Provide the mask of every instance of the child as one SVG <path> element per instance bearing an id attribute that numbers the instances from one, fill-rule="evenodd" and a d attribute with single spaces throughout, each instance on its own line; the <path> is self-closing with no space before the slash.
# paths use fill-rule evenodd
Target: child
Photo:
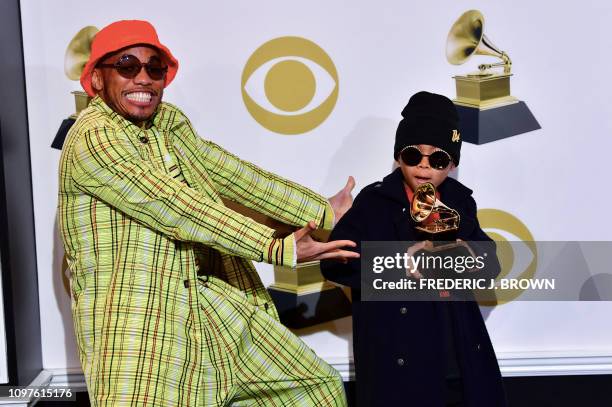
<path id="1" fill-rule="evenodd" d="M 353 338 L 357 393 L 359 406 L 418 406 L 457 406 L 498 407 L 506 405 L 499 367 L 477 302 L 407 302 L 360 301 L 360 260 L 350 260 L 345 264 L 329 261 L 322 262 L 323 275 L 330 280 L 353 288 Z M 468 242 L 491 240 L 480 228 L 476 215 L 476 204 L 471 195 L 472 191 L 454 179 L 448 177 L 449 172 L 459 164 L 461 143 L 457 113 L 453 103 L 445 96 L 420 91 L 411 97 L 402 114 L 395 138 L 394 157 L 400 166 L 381 181 L 365 187 L 356 198 L 352 207 L 334 228 L 330 240 L 348 239 L 358 243 L 354 250 L 360 252 L 362 241 L 416 241 L 418 235 L 410 215 L 410 201 L 417 186 L 428 181 L 435 186 L 441 202 L 460 213 L 460 222 L 456 237 Z M 494 275 L 500 272 L 496 256 L 489 256 L 486 267 Z"/>

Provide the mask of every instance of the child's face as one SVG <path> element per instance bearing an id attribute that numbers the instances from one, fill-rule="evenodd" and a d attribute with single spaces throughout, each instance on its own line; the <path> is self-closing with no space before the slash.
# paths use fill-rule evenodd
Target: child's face
<path id="1" fill-rule="evenodd" d="M 398 162 L 402 172 L 405 181 L 413 191 L 421 184 L 430 182 L 437 188 L 445 179 L 451 170 L 456 166 L 451 162 L 445 169 L 436 169 L 431 167 L 427 156 L 440 149 L 431 145 L 421 144 L 416 146 L 424 156 L 421 157 L 421 161 L 417 165 L 411 166 L 404 163 L 400 155 L 398 158 Z"/>

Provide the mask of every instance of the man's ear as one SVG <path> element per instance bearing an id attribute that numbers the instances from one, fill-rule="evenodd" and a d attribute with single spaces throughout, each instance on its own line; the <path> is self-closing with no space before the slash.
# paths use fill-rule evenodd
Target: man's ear
<path id="1" fill-rule="evenodd" d="M 92 72 L 92 81 L 91 81 L 93 89 L 97 92 L 96 93 L 100 92 L 104 87 L 104 82 L 100 69 L 95 68 Z"/>

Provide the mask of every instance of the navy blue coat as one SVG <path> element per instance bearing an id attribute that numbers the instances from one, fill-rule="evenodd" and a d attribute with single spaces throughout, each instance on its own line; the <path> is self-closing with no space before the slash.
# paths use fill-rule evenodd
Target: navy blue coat
<path id="1" fill-rule="evenodd" d="M 506 405 L 500 372 L 495 354 L 477 303 L 473 302 L 360 302 L 360 260 L 353 260 L 345 264 L 329 261 L 322 262 L 322 273 L 328 279 L 353 288 L 353 342 L 359 406 L 395 406 L 440 407 L 445 406 L 446 389 L 447 342 L 453 333 L 448 330 L 449 324 L 441 319 L 446 315 L 453 327 L 457 359 L 463 381 L 465 405 L 469 407 L 500 407 Z M 417 240 L 400 169 L 399 168 L 379 182 L 365 187 L 355 199 L 352 207 L 334 228 L 330 240 L 350 239 L 358 244 L 356 251 L 360 251 L 360 241 L 406 241 Z M 457 237 L 466 241 L 491 240 L 480 228 L 476 215 L 476 206 L 471 190 L 452 178 L 447 178 L 438 188 L 443 203 L 459 212 L 461 219 Z M 496 275 L 499 271 L 499 264 L 495 256 L 488 256 L 487 270 Z"/>

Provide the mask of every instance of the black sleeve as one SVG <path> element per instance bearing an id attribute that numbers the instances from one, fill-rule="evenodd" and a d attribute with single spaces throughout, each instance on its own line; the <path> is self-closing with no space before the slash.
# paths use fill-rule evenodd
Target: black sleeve
<path id="1" fill-rule="evenodd" d="M 329 241 L 346 239 L 355 242 L 357 247 L 347 249 L 361 254 L 361 241 L 367 240 L 366 229 L 367 214 L 364 208 L 363 201 L 363 190 L 355 199 L 352 206 L 339 221 L 331 233 Z M 346 264 L 333 260 L 325 260 L 321 261 L 321 270 L 324 277 L 329 280 L 356 289 L 360 289 L 360 274 L 361 264 L 360 259 L 350 259 Z"/>
<path id="2" fill-rule="evenodd" d="M 476 225 L 472 232 L 468 238 L 469 244 L 476 256 L 483 256 L 486 252 L 484 272 L 478 278 L 494 279 L 500 273 L 501 269 L 499 261 L 496 254 L 496 244 L 482 229 L 477 218 L 477 206 L 475 201 L 471 196 L 466 209 L 466 215 L 475 221 Z"/>

